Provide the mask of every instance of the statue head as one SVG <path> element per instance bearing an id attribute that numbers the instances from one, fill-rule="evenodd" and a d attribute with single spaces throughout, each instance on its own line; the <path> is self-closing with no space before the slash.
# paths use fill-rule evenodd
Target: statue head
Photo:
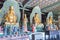
<path id="1" fill-rule="evenodd" d="M 9 10 L 10 14 L 13 14 L 13 16 L 15 12 L 14 11 L 14 7 L 12 6 L 10 6 Z"/>
<path id="2" fill-rule="evenodd" d="M 38 17 L 39 16 L 38 13 L 35 13 L 35 17 Z"/>
<path id="3" fill-rule="evenodd" d="M 9 10 L 13 10 L 15 8 L 12 6 L 10 6 Z"/>

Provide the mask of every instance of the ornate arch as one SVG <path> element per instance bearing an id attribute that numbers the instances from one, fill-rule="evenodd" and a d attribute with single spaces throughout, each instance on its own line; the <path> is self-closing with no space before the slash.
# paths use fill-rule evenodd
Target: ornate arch
<path id="1" fill-rule="evenodd" d="M 46 22 L 47 22 L 48 25 L 49 23 L 48 24 L 49 20 L 49 19 L 51 16 L 53 21 L 53 13 L 51 12 L 49 12 L 47 16 Z"/>
<path id="2" fill-rule="evenodd" d="M 51 16 L 53 20 L 53 13 L 51 12 L 49 12 L 47 16 L 47 18 L 48 20 L 50 16 Z"/>

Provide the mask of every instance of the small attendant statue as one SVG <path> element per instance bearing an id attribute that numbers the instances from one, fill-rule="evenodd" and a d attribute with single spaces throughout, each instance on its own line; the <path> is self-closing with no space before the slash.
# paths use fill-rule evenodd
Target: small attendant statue
<path id="1" fill-rule="evenodd" d="M 27 24 L 28 20 L 26 14 L 24 16 L 24 24 L 23 22 L 24 27 L 24 31 L 27 32 Z"/>

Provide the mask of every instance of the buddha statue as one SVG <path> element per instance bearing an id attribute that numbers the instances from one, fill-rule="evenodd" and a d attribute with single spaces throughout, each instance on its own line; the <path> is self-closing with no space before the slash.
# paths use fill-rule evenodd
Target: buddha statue
<path id="1" fill-rule="evenodd" d="M 39 20 L 39 15 L 36 13 L 34 17 L 35 27 L 36 27 L 36 31 L 39 32 L 43 31 L 44 25 L 42 24 L 40 18 Z"/>
<path id="2" fill-rule="evenodd" d="M 5 16 L 5 18 L 6 22 L 10 23 L 13 24 L 11 23 L 16 24 L 17 18 L 14 12 L 13 6 L 12 5 L 9 9 L 9 10 Z"/>
<path id="3" fill-rule="evenodd" d="M 39 15 L 36 13 L 34 17 L 34 23 L 37 25 L 42 22 L 40 20 L 39 18 Z"/>
<path id="4" fill-rule="evenodd" d="M 49 25 L 48 30 L 58 30 L 58 28 L 53 21 L 52 16 L 50 16 L 49 19 Z"/>
<path id="5" fill-rule="evenodd" d="M 48 17 L 50 18 L 45 21 L 47 22 L 46 29 L 47 31 L 47 27 L 49 31 L 50 29 L 50 25 L 52 25 L 52 17 Z"/>
<path id="6" fill-rule="evenodd" d="M 4 27 L 5 26 L 4 30 L 5 29 L 4 31 L 5 35 L 10 34 L 8 35 L 12 35 L 12 33 L 15 34 L 20 32 L 21 31 L 18 32 L 19 27 L 19 23 L 17 21 L 17 16 L 15 14 L 13 6 L 11 6 L 5 16 L 5 21 L 6 19 L 5 23 Z M 10 31 L 7 31 L 8 30 Z"/>

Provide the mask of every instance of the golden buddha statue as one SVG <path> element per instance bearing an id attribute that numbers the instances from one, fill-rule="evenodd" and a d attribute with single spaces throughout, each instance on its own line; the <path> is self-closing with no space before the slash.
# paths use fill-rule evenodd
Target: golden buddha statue
<path id="1" fill-rule="evenodd" d="M 49 23 L 48 21 L 49 25 L 48 30 L 58 30 L 57 24 L 56 26 L 53 20 L 51 15 L 49 18 Z"/>
<path id="2" fill-rule="evenodd" d="M 36 13 L 34 17 L 35 25 L 35 31 L 38 32 L 39 32 L 43 31 L 44 25 L 42 24 L 38 14 Z"/>
<path id="3" fill-rule="evenodd" d="M 50 26 L 49 25 L 52 25 L 52 16 L 50 16 L 49 19 L 45 20 L 47 21 L 47 26 L 49 26 L 48 29 L 49 30 L 50 30 Z"/>
<path id="4" fill-rule="evenodd" d="M 37 25 L 41 23 L 41 20 L 39 19 L 39 15 L 36 13 L 34 17 L 34 21 Z"/>
<path id="5" fill-rule="evenodd" d="M 14 12 L 13 6 L 12 5 L 9 9 L 8 13 L 7 14 L 6 16 L 5 14 L 5 18 L 6 22 L 12 23 L 15 24 L 17 20 L 17 18 Z"/>

